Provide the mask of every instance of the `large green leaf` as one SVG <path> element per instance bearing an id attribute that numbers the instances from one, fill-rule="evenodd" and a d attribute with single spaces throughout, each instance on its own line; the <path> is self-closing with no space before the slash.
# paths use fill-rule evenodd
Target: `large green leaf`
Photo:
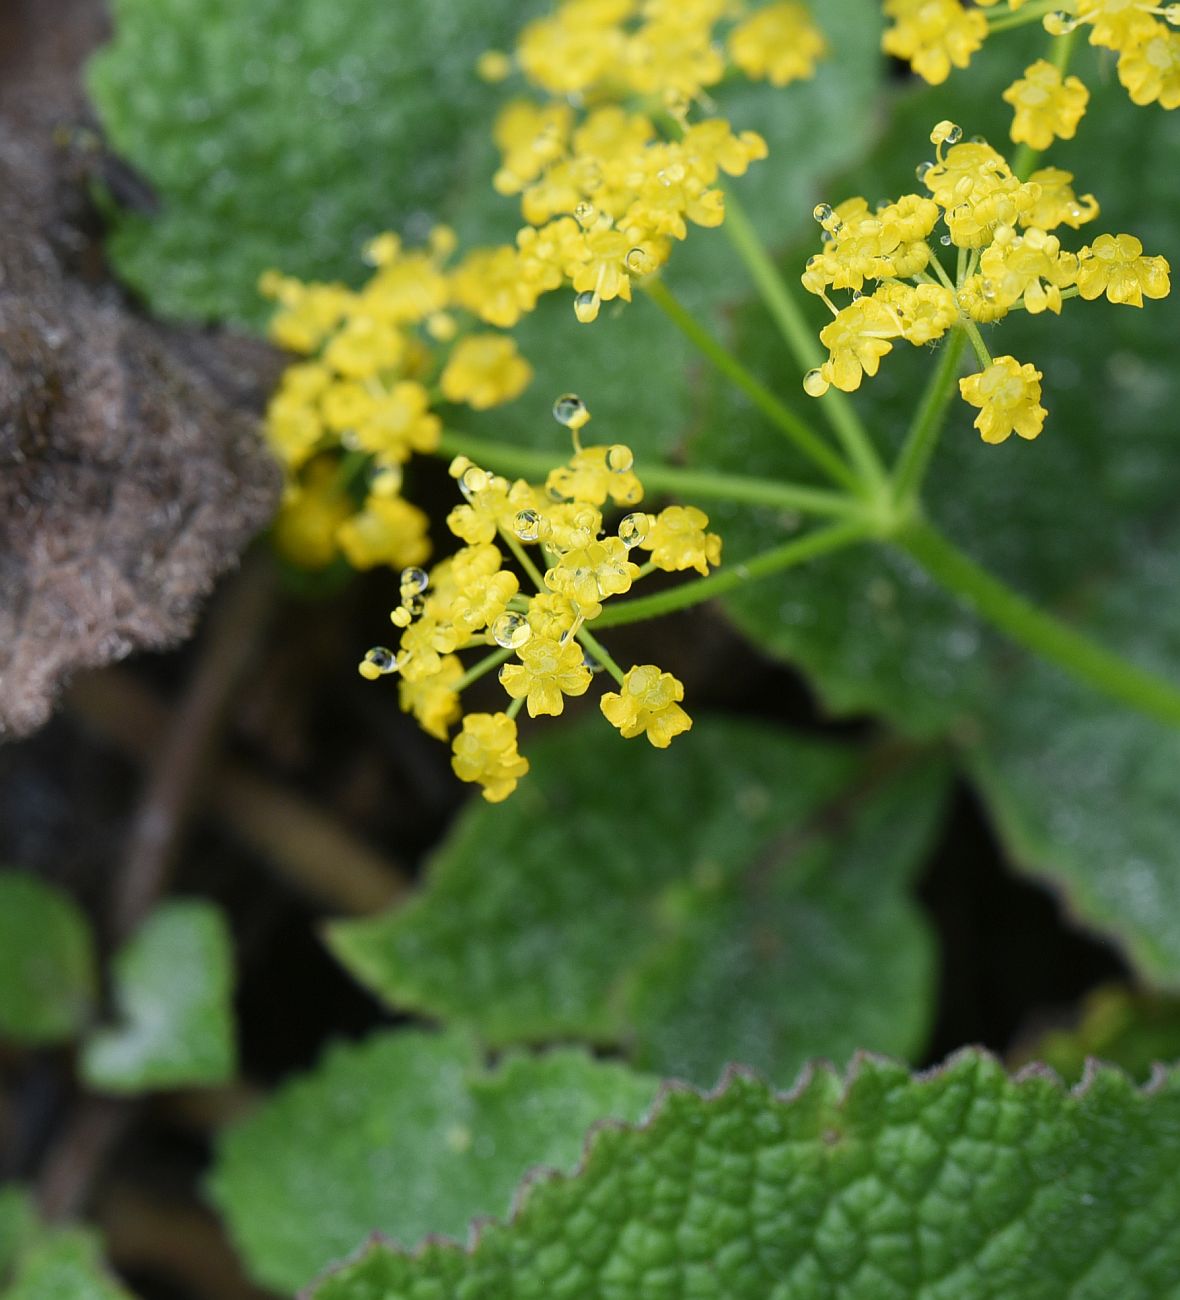
<path id="1" fill-rule="evenodd" d="M 224 1135 L 210 1188 L 252 1272 L 263 1283 L 284 1291 L 300 1286 L 328 1264 L 349 1254 L 375 1230 L 409 1246 L 430 1232 L 461 1234 L 472 1217 L 507 1211 L 515 1184 L 533 1166 L 568 1169 L 576 1163 L 587 1126 L 606 1117 L 635 1120 L 656 1095 L 658 1081 L 569 1048 L 538 1056 L 511 1055 L 489 1072 L 468 1036 L 408 1031 L 379 1035 L 360 1045 L 336 1046 L 314 1073 L 285 1087 L 258 1112 Z"/>
<path id="2" fill-rule="evenodd" d="M 1072 682 L 1056 669 L 1019 652 L 899 552 L 865 546 L 746 590 L 728 603 L 736 622 L 764 647 L 803 668 L 834 713 L 877 711 L 910 734 L 956 736 L 1018 863 L 1060 882 L 1085 922 L 1117 938 L 1153 980 L 1180 985 L 1180 813 L 1173 774 L 1180 769 L 1180 737 Z M 1172 299 L 1141 310 L 1071 301 L 1059 318 L 1018 313 L 991 332 L 990 347 L 1042 367 L 1050 419 L 1037 442 L 985 446 L 970 425 L 972 411 L 956 400 L 925 491 L 929 513 L 960 546 L 1015 588 L 1137 662 L 1180 677 L 1180 624 L 1171 590 L 1180 546 L 1174 503 L 1180 456 L 1174 412 L 1180 402 L 1180 300 Z M 1076 142 L 1052 154 L 1104 202 L 1098 228 L 1137 231 L 1149 249 L 1176 254 L 1175 219 L 1180 207 L 1180 172 L 1152 164 L 1180 148 L 1180 116 L 1132 107 L 1119 86 L 1101 88 L 1091 67 L 1094 101 Z M 903 102 L 888 142 L 870 168 L 827 196 L 834 202 L 860 190 L 872 197 L 912 187 L 912 166 L 931 152 L 922 138 L 935 118 L 950 116 L 1002 140 L 1008 118 L 995 93 L 1013 68 L 987 60 L 948 89 Z M 781 440 L 739 401 L 721 392 L 697 451 L 709 463 L 764 475 L 798 473 Z M 905 349 L 889 356 L 855 400 L 883 445 L 896 446 L 934 361 L 928 350 Z M 741 333 L 743 356 L 815 419 L 820 409 L 799 394 L 799 367 L 789 363 L 764 314 L 751 308 Z M 784 521 L 765 511 L 714 511 L 731 561 L 781 541 Z"/>
<path id="3" fill-rule="evenodd" d="M 229 933 L 220 911 L 211 904 L 196 900 L 167 902 L 153 913 L 113 960 L 114 996 L 120 1023 L 94 1032 L 86 1043 L 80 1062 L 86 1082 L 104 1091 L 125 1092 L 219 1083 L 233 1077 L 235 1057 L 232 1005 L 233 960 Z"/>
<path id="4" fill-rule="evenodd" d="M 1079 1093 L 1068 1094 L 1048 1071 L 1010 1080 L 992 1059 L 968 1050 L 931 1075 L 913 1078 L 898 1065 L 870 1058 L 857 1062 L 846 1084 L 826 1068 L 812 1073 L 788 1096 L 777 1096 L 758 1080 L 736 1072 L 714 1096 L 673 1089 L 645 1126 L 597 1132 L 578 1174 L 528 1183 L 511 1223 L 483 1226 L 469 1253 L 445 1243 L 428 1243 L 412 1257 L 381 1245 L 320 1283 L 313 1300 L 430 1300 L 447 1296 L 486 1300 L 542 1296 L 559 1300 L 981 1300 L 1176 1300 L 1180 1284 L 1180 1076 L 1172 1073 L 1146 1094 L 1116 1070 L 1098 1070 Z"/>
<path id="5" fill-rule="evenodd" d="M 70 1038 L 78 1031 L 89 1012 L 97 989 L 92 937 L 86 919 L 68 896 L 25 873 L 0 872 L 0 1038 L 27 1043 L 47 1043 Z"/>
<path id="6" fill-rule="evenodd" d="M 510 801 L 495 808 L 474 802 L 433 862 L 423 892 L 409 905 L 375 918 L 335 924 L 331 947 L 357 976 L 393 1004 L 472 1026 L 492 1045 L 575 1037 L 629 1046 L 639 1065 L 709 1083 L 727 1060 L 750 1061 L 784 1082 L 813 1054 L 845 1059 L 860 1044 L 903 1054 L 920 1048 L 931 1011 L 931 941 L 908 896 L 908 886 L 930 842 L 944 790 L 941 768 L 931 763 L 873 765 L 854 749 L 807 740 L 760 725 L 705 718 L 667 754 L 621 738 L 596 718 L 528 748 L 534 769 Z"/>

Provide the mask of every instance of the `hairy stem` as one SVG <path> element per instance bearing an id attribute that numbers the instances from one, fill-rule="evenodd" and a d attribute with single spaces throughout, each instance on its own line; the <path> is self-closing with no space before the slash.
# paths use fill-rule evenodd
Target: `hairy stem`
<path id="1" fill-rule="evenodd" d="M 875 536 L 872 524 L 850 521 L 826 526 L 711 575 L 650 596 L 607 605 L 595 621 L 595 627 L 621 626 L 685 609 L 727 593 L 752 581 L 778 573 L 823 555 L 855 544 Z"/>
<path id="2" fill-rule="evenodd" d="M 961 327 L 955 327 L 943 348 L 938 367 L 931 376 L 894 469 L 894 489 L 896 502 L 903 508 L 916 499 L 945 421 L 947 410 L 955 392 L 957 375 L 967 335 Z"/>
<path id="3" fill-rule="evenodd" d="M 730 186 L 726 191 L 726 218 L 723 228 L 745 266 L 797 363 L 805 371 L 819 366 L 823 360 L 823 350 L 796 299 L 770 257 L 747 214 Z M 885 470 L 868 434 L 847 397 L 837 389 L 831 389 L 818 402 L 863 482 L 879 490 L 886 481 Z"/>
<path id="4" fill-rule="evenodd" d="M 652 276 L 643 285 L 648 296 L 720 372 L 733 382 L 794 445 L 797 449 L 834 481 L 853 491 L 862 491 L 858 477 L 822 437 L 767 389 L 742 363 L 720 344 L 675 297 L 661 280 Z"/>
<path id="5" fill-rule="evenodd" d="M 980 567 L 926 521 L 916 521 L 903 528 L 893 542 L 914 558 L 935 580 L 973 606 L 979 614 L 1025 648 L 1036 653 L 1084 683 L 1150 717 L 1180 727 L 1180 687 L 1098 645 L 1083 634 L 1041 610 Z"/>
<path id="6" fill-rule="evenodd" d="M 641 475 L 645 487 L 656 492 L 664 492 L 683 498 L 718 499 L 799 511 L 809 514 L 839 516 L 855 513 L 859 507 L 848 494 L 802 485 L 751 477 L 680 469 L 659 464 L 643 467 Z M 448 430 L 441 437 L 439 451 L 445 455 L 466 455 L 493 470 L 543 478 L 555 464 L 554 453 L 487 441 L 474 435 Z"/>

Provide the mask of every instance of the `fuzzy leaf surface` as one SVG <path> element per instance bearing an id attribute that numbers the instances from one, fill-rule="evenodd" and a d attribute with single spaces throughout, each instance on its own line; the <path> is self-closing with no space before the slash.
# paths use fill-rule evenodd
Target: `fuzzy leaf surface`
<path id="1" fill-rule="evenodd" d="M 4 872 L 0 874 L 0 1039 L 32 1044 L 58 1042 L 72 1037 L 80 1028 L 90 1010 L 96 993 L 95 957 L 89 924 L 75 903 L 64 893 L 26 873 Z"/>
<path id="2" fill-rule="evenodd" d="M 428 1243 L 412 1258 L 380 1244 L 319 1284 L 313 1300 L 426 1300 L 449 1295 L 471 1300 L 520 1300 L 531 1296 L 592 1300 L 1017 1300 L 1170 1300 L 1180 1295 L 1180 1078 L 1172 1072 L 1145 1093 L 1115 1070 L 1102 1070 L 1074 1095 L 1047 1071 L 1013 1081 L 990 1057 L 967 1050 L 930 1075 L 914 1077 L 898 1065 L 870 1057 L 857 1061 L 846 1083 L 825 1068 L 811 1073 L 785 1098 L 746 1074 L 732 1075 L 716 1095 L 670 1090 L 645 1126 L 600 1130 L 575 1176 L 534 1180 L 523 1189 L 512 1221 L 484 1226 L 470 1252 L 444 1243 Z"/>
<path id="3" fill-rule="evenodd" d="M 296 1080 L 223 1138 L 210 1189 L 254 1275 L 264 1284 L 285 1291 L 305 1284 L 329 1262 L 347 1256 L 374 1230 L 409 1246 L 432 1231 L 461 1235 L 472 1217 L 506 1212 L 515 1184 L 534 1165 L 571 1170 L 579 1157 L 586 1128 L 605 1117 L 636 1120 L 655 1098 L 659 1081 L 617 1064 L 596 1061 L 581 1049 L 560 1049 L 541 1056 L 511 1055 L 490 1071 L 467 1035 L 403 1031 L 333 1048 L 313 1073 Z"/>
<path id="4" fill-rule="evenodd" d="M 232 1077 L 236 1066 L 232 1009 L 233 960 L 229 932 L 218 908 L 197 899 L 163 904 L 117 954 L 113 964 L 114 995 L 119 1022 L 90 1035 L 80 1061 L 86 1082 L 100 1090 L 120 1093 L 220 1083 Z"/>
<path id="5" fill-rule="evenodd" d="M 534 769 L 509 802 L 493 807 L 474 800 L 432 863 L 422 892 L 407 907 L 373 918 L 335 924 L 331 947 L 354 974 L 393 1005 L 471 1026 L 490 1045 L 577 1037 L 630 1047 L 635 1062 L 658 1072 L 710 1083 L 729 1059 L 747 1061 L 786 1081 L 812 1054 L 844 1059 L 863 1042 L 898 1054 L 916 1051 L 928 1026 L 932 981 L 932 942 L 907 893 L 939 819 L 944 775 L 936 764 L 875 768 L 855 749 L 797 737 L 767 726 L 717 719 L 700 719 L 672 756 L 621 738 L 595 717 L 529 747 Z"/>
<path id="6" fill-rule="evenodd" d="M 1112 702 L 994 633 L 900 552 L 866 545 L 748 589 L 727 602 L 736 623 L 761 646 L 802 668 L 833 713 L 879 713 L 910 734 L 956 738 L 1016 863 L 1061 885 L 1080 919 L 1121 943 L 1141 972 L 1159 984 L 1180 988 L 1180 816 L 1172 774 L 1180 769 L 1180 734 Z M 1174 413 L 1180 400 L 1180 300 L 1174 296 L 1141 311 L 1100 302 L 1067 302 L 1060 319 L 1018 312 L 986 332 L 990 351 L 1032 361 L 1044 372 L 1045 432 L 1034 442 L 985 446 L 970 424 L 974 411 L 955 399 L 924 490 L 928 513 L 959 547 L 1024 595 L 1132 661 L 1176 679 L 1180 676 L 1180 618 L 1170 591 L 1180 551 L 1172 488 L 1180 472 Z M 1104 212 L 1092 226 L 1062 235 L 1067 247 L 1077 247 L 1103 230 L 1136 232 L 1148 250 L 1175 256 L 1174 215 L 1180 205 L 1180 174 L 1143 163 L 1180 148 L 1180 119 L 1130 106 L 1120 85 L 1104 86 L 1088 51 L 1079 64 L 1094 93 L 1083 139 L 1054 150 L 1047 160 L 1075 171 L 1079 192 L 1096 191 Z M 903 100 L 888 140 L 869 166 L 826 196 L 834 203 L 854 193 L 891 195 L 914 189 L 913 166 L 932 152 L 924 138 L 935 119 L 948 116 L 1002 144 L 1009 120 L 997 94 L 1011 67 L 988 49 L 974 68 L 939 93 Z M 707 463 L 761 475 L 797 475 L 799 467 L 748 407 L 721 389 L 696 454 Z M 928 351 L 901 344 L 854 399 L 882 446 L 897 447 L 935 360 Z M 740 327 L 742 355 L 813 419 L 820 419 L 765 315 L 755 307 Z M 713 512 L 732 562 L 775 544 L 800 521 L 746 508 Z M 785 272 L 792 280 L 815 245 L 793 253 Z"/>

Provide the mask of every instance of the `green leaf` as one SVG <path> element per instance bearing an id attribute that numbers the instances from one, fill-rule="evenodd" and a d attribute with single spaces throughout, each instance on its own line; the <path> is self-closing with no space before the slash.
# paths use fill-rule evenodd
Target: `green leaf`
<path id="1" fill-rule="evenodd" d="M 1095 990 L 1085 999 L 1077 1025 L 1070 1029 L 1052 1029 L 1017 1054 L 1015 1062 L 1043 1061 L 1070 1083 L 1082 1078 L 1088 1057 L 1117 1065 L 1140 1082 L 1148 1078 L 1157 1063 L 1164 1064 L 1180 1060 L 1180 1000 L 1174 996 L 1140 993 L 1124 986 L 1108 985 Z"/>
<path id="2" fill-rule="evenodd" d="M 1080 1093 L 1068 1094 L 1048 1071 L 1009 1079 L 991 1058 L 966 1050 L 933 1074 L 911 1078 L 900 1066 L 868 1057 L 856 1062 L 846 1084 L 824 1067 L 810 1073 L 785 1097 L 739 1071 L 711 1097 L 680 1088 L 669 1092 L 645 1126 L 596 1132 L 578 1174 L 526 1183 L 512 1221 L 482 1227 L 469 1254 L 446 1243 L 426 1243 L 413 1258 L 382 1245 L 320 1282 L 312 1300 L 432 1300 L 449 1295 L 474 1300 L 543 1296 L 556 1300 L 778 1300 L 1165 1300 L 1180 1297 L 1180 1076 L 1171 1073 L 1150 1093 L 1138 1092 L 1119 1071 L 1098 1070 Z"/>
<path id="3" fill-rule="evenodd" d="M 880 713 L 910 735 L 956 738 L 1017 864 L 1060 884 L 1083 921 L 1120 941 L 1145 976 L 1180 987 L 1180 816 L 1170 773 L 1180 768 L 1180 735 L 1110 702 L 991 631 L 900 552 L 865 545 L 744 591 L 727 602 L 737 624 L 764 648 L 803 668 L 833 713 Z M 956 399 L 926 487 L 927 512 L 961 548 L 1014 588 L 1128 658 L 1174 678 L 1180 658 L 1180 625 L 1170 579 L 1180 554 L 1172 488 L 1180 466 L 1172 414 L 1180 400 L 1180 297 L 1141 310 L 1069 301 L 1060 319 L 1016 313 L 989 332 L 990 350 L 1033 362 L 1042 369 L 1049 420 L 1039 440 L 986 447 L 970 425 L 974 412 Z M 1103 86 L 1087 53 L 1082 68 L 1095 95 L 1077 141 L 1053 151 L 1049 160 L 1075 170 L 1080 191 L 1094 189 L 1105 207 L 1100 221 L 1063 241 L 1079 245 L 1102 229 L 1135 231 L 1150 251 L 1172 249 L 1180 173 L 1143 164 L 1180 148 L 1180 117 L 1130 105 L 1120 85 Z M 872 164 L 826 196 L 834 203 L 857 191 L 874 197 L 913 188 L 912 167 L 932 152 L 924 137 L 935 119 L 949 116 L 1002 142 L 1009 118 L 997 95 L 1013 68 L 998 38 L 971 72 L 941 91 L 903 100 L 893 131 Z M 798 474 L 798 466 L 746 404 L 719 390 L 709 428 L 696 449 L 705 463 L 765 476 Z M 855 399 L 881 442 L 895 448 L 933 365 L 929 350 L 904 347 L 889 356 Z M 814 420 L 820 408 L 800 395 L 799 376 L 762 311 L 751 309 L 741 327 L 741 354 Z M 798 521 L 746 508 L 712 512 L 732 563 L 778 542 Z M 793 254 L 786 273 L 793 278 L 812 247 Z"/>
<path id="4" fill-rule="evenodd" d="M 85 916 L 66 894 L 25 873 L 0 872 L 0 1038 L 34 1045 L 67 1040 L 77 1032 L 88 1015 L 95 996 L 96 976 L 92 937 Z"/>
<path id="5" fill-rule="evenodd" d="M 220 1083 L 232 1077 L 235 1069 L 232 1005 L 232 947 L 226 924 L 215 905 L 187 899 L 163 904 L 115 957 L 113 965 L 114 996 L 120 1023 L 94 1033 L 85 1044 L 81 1062 L 83 1076 L 92 1087 L 118 1093 Z"/>
<path id="6" fill-rule="evenodd" d="M 314 1073 L 286 1086 L 257 1113 L 224 1135 L 210 1188 L 252 1273 L 264 1284 L 285 1291 L 301 1286 L 331 1261 L 349 1255 L 365 1237 L 377 1230 L 408 1246 L 430 1232 L 461 1233 L 473 1217 L 507 1211 L 515 1183 L 532 1166 L 568 1169 L 576 1163 L 587 1126 L 606 1117 L 635 1120 L 655 1097 L 658 1081 L 615 1064 L 596 1061 L 579 1049 L 563 1049 L 537 1057 L 510 1055 L 488 1072 L 467 1035 L 404 1031 L 333 1049 Z"/>
<path id="7" fill-rule="evenodd" d="M 24 1254 L 9 1287 L 0 1291 L 0 1300 L 132 1300 L 131 1294 L 115 1281 L 106 1270 L 97 1237 L 88 1231 L 73 1229 L 51 1232 Z"/>
<path id="8" fill-rule="evenodd" d="M 31 1196 L 22 1188 L 12 1185 L 0 1185 L 0 1288 L 9 1279 L 21 1255 L 29 1248 L 38 1232 L 36 1215 Z"/>
<path id="9" fill-rule="evenodd" d="M 119 214 L 109 247 L 117 270 L 162 315 L 218 319 L 261 325 L 271 310 L 255 290 L 259 273 L 273 265 L 304 278 L 355 279 L 364 273 L 358 254 L 364 239 L 385 228 L 409 228 L 454 209 L 463 189 L 490 182 L 484 138 L 503 90 L 480 82 L 473 67 L 482 50 L 507 43 L 538 0 L 404 0 L 380 4 L 355 0 L 115 0 L 115 39 L 90 63 L 89 88 L 114 148 L 142 171 L 161 197 L 158 214 Z"/>
<path id="10" fill-rule="evenodd" d="M 623 739 L 595 718 L 528 747 L 534 769 L 509 802 L 493 807 L 474 801 L 432 864 L 422 893 L 408 905 L 379 917 L 333 925 L 330 945 L 355 975 L 394 1005 L 471 1026 L 491 1045 L 575 1037 L 629 1047 L 638 1065 L 710 1083 L 729 1059 L 747 1060 L 785 1081 L 812 1054 L 844 1059 L 863 1042 L 896 1053 L 913 1053 L 923 1041 L 930 1015 L 933 945 L 908 896 L 908 885 L 929 844 L 945 790 L 941 769 L 930 763 L 873 766 L 858 751 L 743 722 L 703 719 L 669 754 Z"/>

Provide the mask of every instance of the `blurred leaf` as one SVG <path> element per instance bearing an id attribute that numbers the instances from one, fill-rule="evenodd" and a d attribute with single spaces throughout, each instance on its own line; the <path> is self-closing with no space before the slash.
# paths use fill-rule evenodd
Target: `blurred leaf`
<path id="1" fill-rule="evenodd" d="M 1071 1029 L 1052 1029 L 1014 1055 L 1016 1065 L 1035 1060 L 1048 1064 L 1069 1083 L 1082 1078 L 1087 1057 L 1115 1064 L 1141 1083 L 1147 1080 L 1156 1064 L 1167 1064 L 1180 1059 L 1180 999 L 1172 996 L 1140 993 L 1124 986 L 1110 985 L 1094 990 L 1084 1001 L 1079 1022 Z"/>
<path id="2" fill-rule="evenodd" d="M 930 843 L 945 792 L 942 770 L 934 764 L 875 768 L 856 751 L 748 723 L 702 719 L 671 756 L 625 740 L 594 718 L 528 748 L 534 769 L 508 803 L 493 807 L 474 801 L 436 858 L 417 900 L 383 916 L 333 925 L 330 945 L 355 975 L 395 1006 L 471 1026 L 491 1045 L 572 1037 L 630 1046 L 637 1064 L 710 1084 L 729 1059 L 752 1063 L 784 1083 L 814 1054 L 844 1059 L 859 1045 L 910 1054 L 922 1044 L 931 1010 L 932 944 L 907 894 Z"/>
<path id="3" fill-rule="evenodd" d="M 1101 1071 L 1082 1094 L 1069 1095 L 1045 1072 L 1013 1082 L 989 1057 L 966 1050 L 933 1074 L 912 1078 L 898 1065 L 862 1057 L 845 1082 L 822 1068 L 787 1097 L 775 1096 L 758 1079 L 735 1073 L 718 1096 L 671 1090 L 645 1126 L 599 1131 L 578 1174 L 527 1184 L 511 1223 L 482 1226 L 469 1254 L 447 1243 L 427 1243 L 412 1258 L 379 1244 L 318 1284 L 313 1300 L 412 1300 L 443 1295 L 475 1300 L 530 1296 L 640 1300 L 689 1295 L 707 1300 L 990 1300 L 1176 1300 L 1180 1259 L 1180 1077 L 1174 1074 L 1154 1093 L 1137 1092 L 1118 1071 Z"/>
<path id="4" fill-rule="evenodd" d="M 0 1300 L 132 1300 L 130 1293 L 113 1279 L 104 1265 L 98 1239 L 87 1230 L 53 1231 L 23 1256 L 9 1287 L 0 1292 Z"/>
<path id="5" fill-rule="evenodd" d="M 235 1058 L 232 1007 L 233 958 L 230 937 L 219 909 L 207 902 L 188 900 L 162 904 L 116 956 L 113 963 L 114 996 L 120 1023 L 93 1033 L 85 1045 L 81 1061 L 82 1074 L 91 1086 L 109 1092 L 131 1092 L 220 1083 L 234 1076 Z"/>
<path id="6" fill-rule="evenodd" d="M 486 1071 L 472 1042 L 466 1035 L 403 1031 L 332 1049 L 315 1072 L 288 1085 L 252 1117 L 224 1134 L 210 1188 L 253 1274 L 266 1285 L 285 1291 L 301 1286 L 329 1263 L 347 1255 L 376 1230 L 408 1246 L 432 1231 L 459 1234 L 475 1216 L 507 1212 L 515 1183 L 533 1166 L 571 1169 L 581 1153 L 586 1128 L 606 1116 L 634 1121 L 654 1099 L 658 1081 L 616 1064 L 596 1061 L 579 1049 L 562 1049 L 540 1056 L 508 1055 L 494 1070 Z"/>
<path id="7" fill-rule="evenodd" d="M 911 735 L 956 737 L 1018 864 L 1063 884 L 1079 916 L 1119 940 L 1146 976 L 1180 987 L 1180 816 L 1174 774 L 1180 767 L 1180 736 L 1084 688 L 989 630 L 902 554 L 865 546 L 745 590 L 728 603 L 737 624 L 763 647 L 803 668 L 833 713 L 877 712 Z M 991 349 L 1041 367 L 1050 420 L 1037 442 L 985 446 L 971 427 L 971 409 L 955 401 L 925 489 L 928 512 L 961 547 L 1012 586 L 1134 661 L 1180 677 L 1180 621 L 1173 590 L 1180 543 L 1174 500 L 1180 457 L 1173 414 L 1180 401 L 1180 297 L 1138 310 L 1097 303 L 1068 302 L 1060 320 L 1017 313 L 992 330 Z M 1100 221 L 1063 241 L 1076 247 L 1102 229 L 1136 231 L 1149 249 L 1177 257 L 1174 218 L 1180 206 L 1180 171 L 1142 166 L 1145 158 L 1171 156 L 1180 146 L 1180 116 L 1131 106 L 1119 85 L 1103 87 L 1088 61 L 1082 68 L 1096 94 L 1077 141 L 1054 152 L 1049 160 L 1076 169 L 1079 191 L 1094 189 L 1106 208 Z M 902 101 L 890 137 L 870 166 L 828 196 L 834 203 L 856 191 L 874 197 L 913 188 L 912 167 L 931 153 L 924 137 L 934 119 L 949 116 L 1002 142 L 1008 119 L 997 94 L 1013 66 L 997 54 L 934 96 L 926 92 Z M 709 429 L 696 448 L 702 461 L 759 475 L 799 474 L 780 440 L 742 401 L 718 389 Z M 855 399 L 881 441 L 896 446 L 933 363 L 928 351 L 906 347 L 891 354 Z M 818 419 L 763 312 L 752 307 L 741 325 L 742 355 L 794 402 Z M 745 508 L 712 512 L 732 562 L 774 544 L 799 521 Z M 786 273 L 794 278 L 810 247 L 793 256 Z"/>
<path id="8" fill-rule="evenodd" d="M 74 902 L 62 892 L 26 873 L 0 872 L 0 1039 L 36 1044 L 67 1040 L 79 1030 L 91 1009 L 96 989 L 95 957 L 88 922 Z"/>
<path id="9" fill-rule="evenodd" d="M 97 1236 L 85 1230 L 48 1228 L 38 1221 L 31 1197 L 23 1188 L 0 1185 L 0 1300 L 130 1300 L 129 1294 L 110 1277 L 103 1263 Z"/>

